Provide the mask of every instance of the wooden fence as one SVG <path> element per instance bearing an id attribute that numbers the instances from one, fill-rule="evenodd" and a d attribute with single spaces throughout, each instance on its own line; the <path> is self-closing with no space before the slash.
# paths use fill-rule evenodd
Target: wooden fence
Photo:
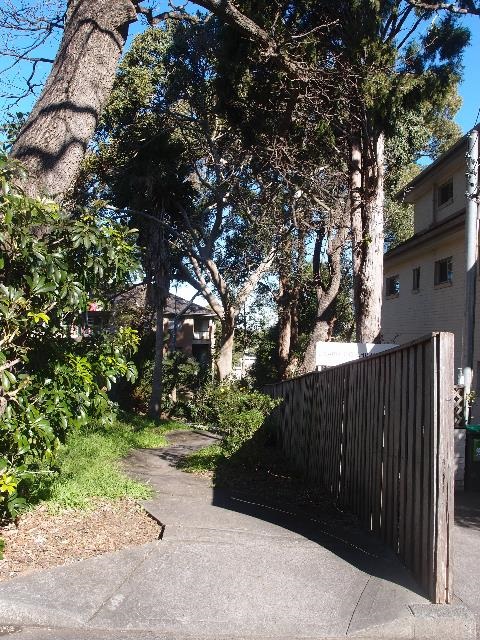
<path id="1" fill-rule="evenodd" d="M 450 603 L 452 598 L 451 531 L 453 524 L 453 371 L 453 333 L 436 333 L 397 349 L 320 372 L 309 374 L 269 386 L 268 393 L 285 401 L 275 410 L 283 451 L 306 477 L 326 489 L 340 505 L 356 514 L 366 528 L 382 538 L 398 555 L 435 603 Z"/>

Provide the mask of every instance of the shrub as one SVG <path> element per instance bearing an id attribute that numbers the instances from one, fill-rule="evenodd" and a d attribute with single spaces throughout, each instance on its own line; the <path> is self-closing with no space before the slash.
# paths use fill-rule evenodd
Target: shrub
<path id="1" fill-rule="evenodd" d="M 240 449 L 246 442 L 252 438 L 255 433 L 262 425 L 266 416 L 263 412 L 258 409 L 251 409 L 237 414 L 229 414 L 223 417 L 220 422 L 220 428 L 223 433 L 222 446 L 227 455 L 231 455 Z"/>
<path id="2" fill-rule="evenodd" d="M 208 367 L 200 363 L 194 358 L 182 352 L 175 352 L 166 354 L 163 361 L 163 382 L 162 405 L 164 413 L 170 413 L 178 417 L 183 417 L 189 420 L 195 421 L 197 416 L 195 396 L 199 388 L 203 387 L 208 376 Z M 152 358 L 143 361 L 139 367 L 139 376 L 131 391 L 132 403 L 134 409 L 142 413 L 147 413 L 150 398 L 154 364 Z M 178 401 L 173 403 L 170 397 L 174 388 L 176 388 Z"/>
<path id="3" fill-rule="evenodd" d="M 247 441 L 251 439 L 262 425 L 266 418 L 277 405 L 278 401 L 272 399 L 268 396 L 257 391 L 254 391 L 230 384 L 207 387 L 197 400 L 200 417 L 203 421 L 222 435 L 222 447 L 226 455 L 232 455 L 242 447 Z"/>
<path id="4" fill-rule="evenodd" d="M 126 279 L 136 262 L 130 230 L 112 222 L 104 225 L 92 211 L 77 211 L 75 215 L 62 213 L 56 203 L 30 198 L 10 184 L 19 167 L 0 155 L 0 514 L 14 517 L 25 504 L 31 490 L 41 475 L 51 472 L 59 446 L 71 429 L 85 424 L 92 418 L 108 420 L 111 406 L 106 392 L 119 375 L 133 380 L 136 369 L 128 359 L 139 341 L 135 331 L 125 329 L 114 335 L 73 340 L 71 329 L 85 309 L 90 296 L 100 296 L 104 286 L 113 287 Z"/>

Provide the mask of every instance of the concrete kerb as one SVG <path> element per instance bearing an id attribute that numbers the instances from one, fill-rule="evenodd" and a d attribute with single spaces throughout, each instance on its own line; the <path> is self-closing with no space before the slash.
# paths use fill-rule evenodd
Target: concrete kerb
<path id="1" fill-rule="evenodd" d="M 415 638 L 422 640 L 468 640 L 476 638 L 476 619 L 473 613 L 465 606 L 453 605 L 427 605 L 417 604 L 409 606 L 413 614 Z"/>
<path id="2" fill-rule="evenodd" d="M 349 632 L 346 636 L 360 640 L 380 639 L 385 640 L 476 640 L 476 619 L 472 612 L 463 606 L 449 605 L 417 604 L 406 607 L 404 616 L 388 623 Z"/>

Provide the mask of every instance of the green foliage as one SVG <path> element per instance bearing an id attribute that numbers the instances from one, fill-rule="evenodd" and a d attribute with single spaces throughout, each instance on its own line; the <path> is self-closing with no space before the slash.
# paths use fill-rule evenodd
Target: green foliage
<path id="1" fill-rule="evenodd" d="M 74 340 L 72 330 L 92 297 L 100 298 L 105 292 L 125 282 L 136 263 L 132 232 L 116 223 L 103 224 L 92 211 L 83 210 L 72 214 L 64 214 L 53 201 L 31 199 L 12 185 L 20 168 L 4 156 L 0 156 L 0 478 L 0 514 L 15 517 L 24 506 L 40 476 L 51 473 L 57 450 L 70 429 L 84 425 L 92 418 L 110 419 L 111 405 L 106 393 L 118 375 L 133 380 L 137 372 L 128 358 L 137 347 L 138 338 L 135 331 L 124 329 L 114 335 Z"/>
<path id="2" fill-rule="evenodd" d="M 207 381 L 210 368 L 208 363 L 203 364 L 199 362 L 194 358 L 183 352 L 178 351 L 168 353 L 164 360 L 163 364 L 164 368 L 163 377 L 164 388 L 166 393 L 171 393 L 175 387 L 179 393 L 192 393 L 198 391 Z"/>
<path id="3" fill-rule="evenodd" d="M 14 113 L 6 113 L 4 121 L 0 125 L 0 137 L 4 139 L 5 146 L 9 148 L 11 147 L 17 137 L 19 132 L 26 120 L 27 114 L 20 112 Z"/>
<path id="4" fill-rule="evenodd" d="M 125 497 L 144 499 L 152 495 L 151 489 L 145 485 L 129 478 L 120 470 L 119 461 L 134 448 L 154 448 L 166 445 L 165 432 L 185 427 L 179 423 L 166 421 L 159 425 L 145 419 L 123 415 L 122 418 L 95 422 L 69 434 L 65 446 L 62 446 L 58 456 L 59 464 L 59 472 L 52 484 L 44 489 L 44 495 L 50 508 L 54 510 L 69 508 L 87 508 L 93 504 L 96 498 L 115 499 Z"/>
<path id="5" fill-rule="evenodd" d="M 199 412 L 198 416 L 202 422 L 209 425 L 222 434 L 221 448 L 226 456 L 231 456 L 242 447 L 244 443 L 251 439 L 255 433 L 262 425 L 265 419 L 279 403 L 265 394 L 229 384 L 223 384 L 215 386 L 209 386 L 197 398 L 197 403 L 199 407 Z"/>
<path id="6" fill-rule="evenodd" d="M 167 353 L 163 360 L 163 397 L 162 404 L 165 411 L 169 409 L 171 414 L 189 419 L 194 417 L 195 411 L 193 398 L 195 393 L 205 384 L 208 378 L 210 368 L 208 364 L 199 363 L 196 359 L 181 351 Z M 139 373 L 137 380 L 129 392 L 132 406 L 141 413 L 146 413 L 151 393 L 154 362 L 150 357 L 141 362 L 138 367 Z M 169 405 L 169 398 L 174 388 L 176 389 L 178 400 L 174 405 Z"/>
<path id="7" fill-rule="evenodd" d="M 278 381 L 279 377 L 278 370 L 278 339 L 279 331 L 278 322 L 275 325 L 264 330 L 259 337 L 255 354 L 256 358 L 249 372 L 255 387 L 261 389 L 264 385 L 273 383 Z"/>
<path id="8" fill-rule="evenodd" d="M 181 460 L 178 466 L 181 469 L 186 472 L 191 473 L 203 474 L 215 471 L 221 461 L 225 460 L 225 453 L 223 448 L 219 444 L 214 444 L 190 454 Z"/>
<path id="9" fill-rule="evenodd" d="M 222 443 L 222 447 L 228 457 L 238 451 L 247 441 L 251 439 L 256 432 L 262 425 L 266 416 L 260 409 L 253 408 L 251 409 L 242 411 L 238 413 L 225 413 L 220 422 L 220 428 L 223 433 Z"/>

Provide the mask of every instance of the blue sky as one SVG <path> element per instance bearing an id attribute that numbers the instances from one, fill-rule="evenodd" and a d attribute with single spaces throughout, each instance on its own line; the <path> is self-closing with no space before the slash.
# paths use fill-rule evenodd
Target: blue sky
<path id="1" fill-rule="evenodd" d="M 463 100 L 463 105 L 455 119 L 465 133 L 477 123 L 480 105 L 479 72 L 480 50 L 480 16 L 470 16 L 463 19 L 471 29 L 472 35 L 471 45 L 467 50 L 464 57 L 464 78 L 459 90 Z M 17 89 L 25 86 L 22 76 L 28 75 L 30 69 L 27 65 L 23 67 L 19 66 L 8 74 L 8 79 Z M 29 112 L 33 103 L 33 97 L 22 100 L 14 110 Z M 135 35 L 145 29 L 144 25 L 139 22 L 131 26 L 129 38 L 127 44 L 127 48 Z M 39 53 L 47 57 L 53 57 L 58 41 Z M 161 11 L 167 7 L 165 0 L 155 3 L 157 10 Z M 4 59 L 0 61 L 0 70 L 8 65 L 8 60 Z M 0 120 L 1 118 L 1 110 L 5 107 L 5 103 L 0 96 Z M 5 77 L 1 80 L 5 81 Z"/>
<path id="2" fill-rule="evenodd" d="M 463 105 L 455 119 L 462 128 L 465 133 L 476 124 L 480 107 L 480 75 L 479 71 L 480 57 L 480 17 L 471 16 L 465 19 L 472 32 L 472 38 L 470 47 L 468 48 L 464 57 L 464 79 L 460 87 L 460 91 L 463 101 Z"/>

